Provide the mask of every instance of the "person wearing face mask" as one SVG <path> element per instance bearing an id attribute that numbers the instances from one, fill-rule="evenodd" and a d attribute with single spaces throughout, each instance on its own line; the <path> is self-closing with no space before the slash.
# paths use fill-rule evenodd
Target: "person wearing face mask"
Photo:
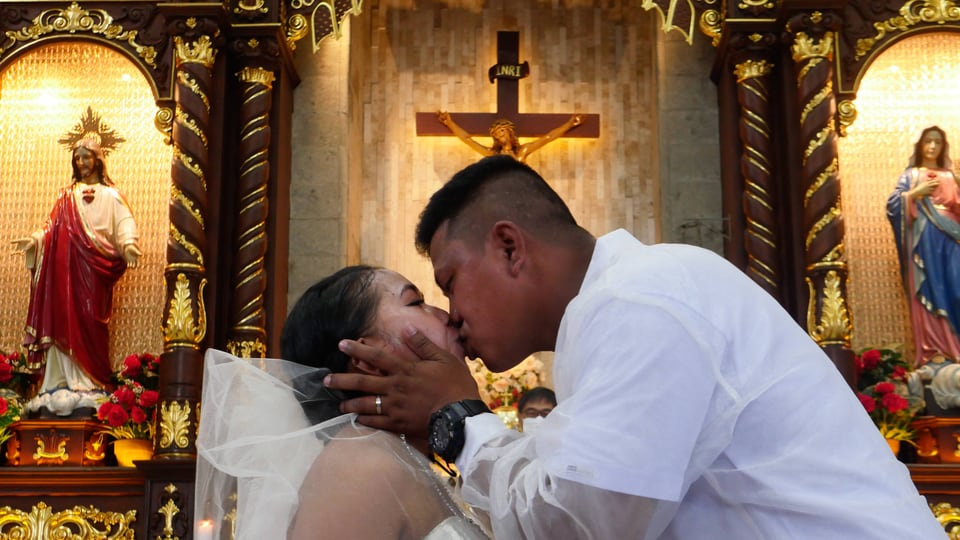
<path id="1" fill-rule="evenodd" d="M 542 423 L 553 409 L 557 406 L 557 402 L 555 393 L 552 389 L 541 386 L 532 388 L 522 395 L 517 404 L 520 431 L 527 433 L 531 433 L 538 429 Z"/>
<path id="2" fill-rule="evenodd" d="M 347 357 L 336 348 L 341 339 L 352 339 L 399 354 L 406 354 L 399 335 L 407 325 L 416 325 L 452 355 L 464 358 L 463 349 L 445 311 L 426 304 L 419 289 L 397 272 L 368 266 L 349 266 L 309 287 L 288 315 L 281 338 L 282 359 L 243 359 L 212 349 L 206 354 L 198 440 L 195 511 L 196 523 L 208 523 L 216 529 L 230 526 L 223 518 L 236 511 L 236 531 L 213 530 L 213 536 L 252 540 L 265 538 L 378 540 L 383 538 L 445 540 L 481 540 L 487 536 L 469 520 L 425 458 L 426 441 L 365 427 L 356 422 L 356 415 L 340 415 L 339 401 L 357 394 L 332 391 L 322 384 L 328 373 L 373 373 L 376 369 L 365 362 Z"/>

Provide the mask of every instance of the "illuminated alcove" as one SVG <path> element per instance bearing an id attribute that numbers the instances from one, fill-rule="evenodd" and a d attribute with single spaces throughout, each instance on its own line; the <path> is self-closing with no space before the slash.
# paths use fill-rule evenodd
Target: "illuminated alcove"
<path id="1" fill-rule="evenodd" d="M 130 204 L 140 231 L 141 265 L 127 271 L 116 286 L 111 327 L 111 356 L 114 364 L 130 353 L 147 351 L 159 354 L 162 350 L 161 321 L 165 291 L 163 272 L 169 221 L 168 211 L 172 150 L 153 123 L 157 108 L 153 91 L 147 79 L 125 55 L 109 47 L 89 41 L 72 40 L 42 43 L 8 63 L 0 73 L 0 187 L 0 237 L 8 243 L 43 227 L 59 191 L 71 184 L 71 152 L 57 141 L 76 128 L 88 107 L 124 140 L 105 157 L 108 174 Z M 22 342 L 29 298 L 30 276 L 21 255 L 13 253 L 0 259 L 0 348 L 4 351 L 16 350 Z"/>
<path id="2" fill-rule="evenodd" d="M 886 216 L 885 203 L 899 176 L 906 167 L 916 141 L 925 127 L 937 125 L 944 129 L 953 145 L 952 155 L 956 160 L 960 139 L 960 59 L 956 53 L 960 48 L 960 33 L 937 32 L 916 34 L 899 41 L 879 54 L 861 80 L 855 103 L 858 117 L 839 142 L 839 152 L 843 210 L 846 228 L 845 245 L 849 263 L 848 299 L 852 308 L 855 326 L 853 350 L 880 345 L 902 344 L 905 352 L 912 358 L 913 347 L 907 302 L 901 284 L 893 234 Z"/>

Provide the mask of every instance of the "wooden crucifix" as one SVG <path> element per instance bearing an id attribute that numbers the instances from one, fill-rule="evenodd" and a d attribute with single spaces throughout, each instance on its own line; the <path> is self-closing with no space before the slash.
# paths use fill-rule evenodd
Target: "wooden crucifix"
<path id="1" fill-rule="evenodd" d="M 468 113 L 420 112 L 416 113 L 417 136 L 457 136 L 480 153 L 487 155 L 494 153 L 509 153 L 522 162 L 529 153 L 558 137 L 574 137 L 595 138 L 599 136 L 599 114 L 525 113 L 519 113 L 519 80 L 529 75 L 529 66 L 527 62 L 519 63 L 519 31 L 499 31 L 497 37 L 497 64 L 491 67 L 488 73 L 490 81 L 497 84 L 497 111 L 492 113 Z M 493 147 L 486 147 L 471 138 L 478 135 L 494 137 Z M 515 148 L 509 151 L 501 150 L 499 145 L 509 137 L 512 131 Z M 519 145 L 515 140 L 519 137 L 536 137 L 535 142 Z"/>

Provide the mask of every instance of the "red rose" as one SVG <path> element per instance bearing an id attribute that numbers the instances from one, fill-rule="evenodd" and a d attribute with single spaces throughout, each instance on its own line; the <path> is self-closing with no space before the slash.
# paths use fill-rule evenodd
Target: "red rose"
<path id="1" fill-rule="evenodd" d="M 0 397 L 0 416 L 4 415 L 8 410 L 8 403 L 5 398 Z"/>
<path id="2" fill-rule="evenodd" d="M 134 422 L 138 424 L 143 423 L 146 419 L 146 413 L 139 407 L 134 406 L 131 412 L 130 417 Z"/>
<path id="3" fill-rule="evenodd" d="M 13 367 L 11 364 L 4 362 L 0 362 L 0 383 L 5 383 L 9 381 L 13 378 Z"/>
<path id="4" fill-rule="evenodd" d="M 861 359 L 863 366 L 863 371 L 868 371 L 874 369 L 878 364 L 881 358 L 881 354 L 879 350 L 875 349 L 870 350 L 866 351 L 862 354 Z"/>
<path id="5" fill-rule="evenodd" d="M 122 408 L 128 409 L 134 405 L 136 401 L 136 396 L 132 390 L 128 387 L 124 386 L 115 391 L 113 395 L 118 403 L 124 407 Z"/>
<path id="6" fill-rule="evenodd" d="M 908 401 L 901 396 L 895 393 L 884 394 L 881 400 L 881 405 L 891 413 L 895 413 L 908 407 Z"/>
<path id="7" fill-rule="evenodd" d="M 135 355 L 128 355 L 123 362 L 124 368 L 121 373 L 122 376 L 129 378 L 134 378 L 140 375 L 141 371 L 141 364 L 139 358 Z"/>
<path id="8" fill-rule="evenodd" d="M 892 374 L 891 373 L 891 378 L 898 380 L 902 380 L 905 381 L 907 373 L 903 366 L 896 366 Z"/>
<path id="9" fill-rule="evenodd" d="M 148 408 L 153 406 L 157 403 L 159 395 L 157 391 L 151 390 L 145 390 L 141 395 L 139 399 L 139 403 L 141 407 Z"/>
<path id="10" fill-rule="evenodd" d="M 110 401 L 106 401 L 99 406 L 97 411 L 97 415 L 98 419 L 102 420 L 106 420 L 109 416 L 109 412 L 112 408 L 118 406 Z"/>
<path id="11" fill-rule="evenodd" d="M 894 384 L 890 382 L 880 382 L 875 385 L 875 391 L 880 394 L 887 394 L 895 390 Z"/>
<path id="12" fill-rule="evenodd" d="M 868 413 L 872 413 L 875 409 L 876 404 L 874 399 L 869 396 L 861 393 L 857 393 L 857 396 L 864 407 Z"/>
<path id="13" fill-rule="evenodd" d="M 127 421 L 129 417 L 126 411 L 121 407 L 115 406 L 109 410 L 108 414 L 107 421 L 112 427 L 118 427 L 123 425 Z"/>

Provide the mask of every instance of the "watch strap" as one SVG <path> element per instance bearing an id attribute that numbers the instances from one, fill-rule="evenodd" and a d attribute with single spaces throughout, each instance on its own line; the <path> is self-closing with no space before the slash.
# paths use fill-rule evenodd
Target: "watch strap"
<path id="1" fill-rule="evenodd" d="M 489 408 L 484 401 L 477 399 L 471 399 L 469 400 L 463 400 L 459 402 L 463 405 L 467 412 L 467 417 L 488 412 L 491 412 Z"/>

